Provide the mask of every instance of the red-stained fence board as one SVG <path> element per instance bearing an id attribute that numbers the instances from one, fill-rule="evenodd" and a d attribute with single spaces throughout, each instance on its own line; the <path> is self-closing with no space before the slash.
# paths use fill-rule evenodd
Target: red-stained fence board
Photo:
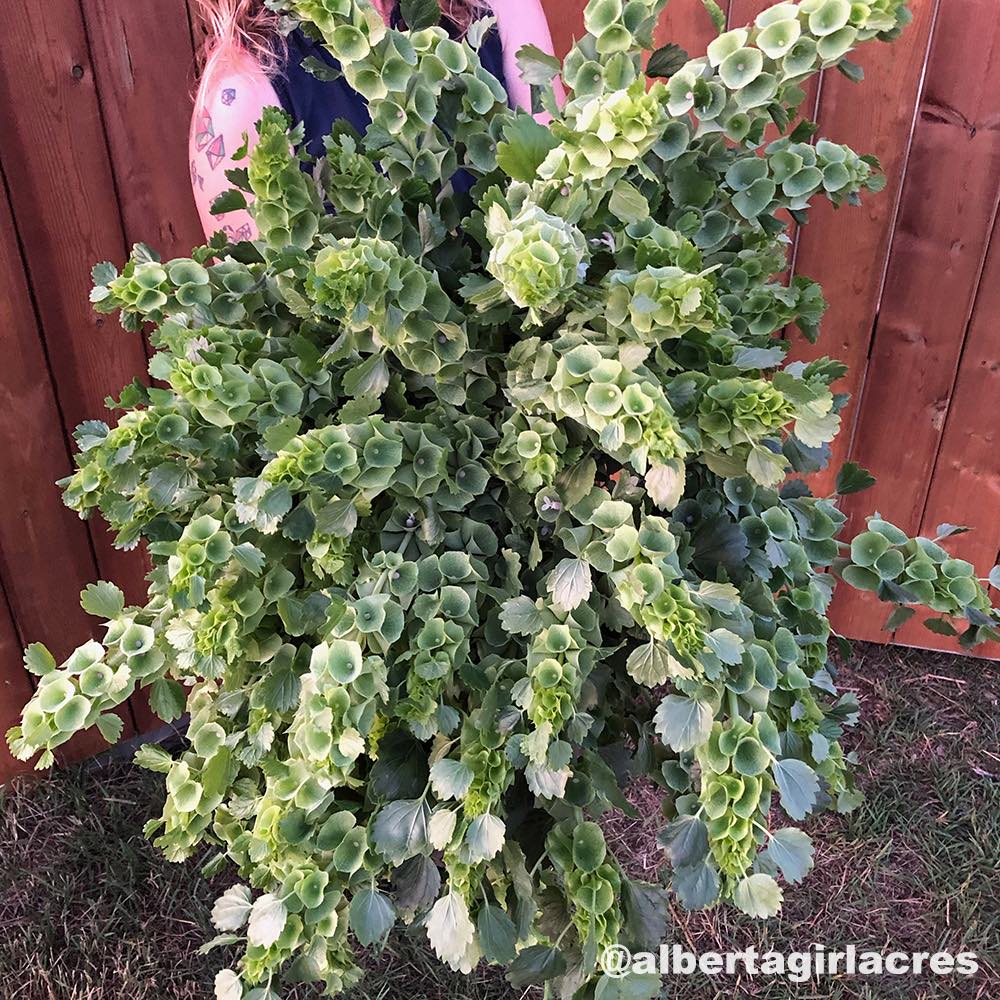
<path id="1" fill-rule="evenodd" d="M 186 0 L 81 0 L 127 243 L 146 242 L 166 259 L 187 254 L 204 240 L 191 192 L 187 153 L 194 81 L 194 56 Z"/>
<path id="2" fill-rule="evenodd" d="M 42 3 L 37 0 L 8 0 L 0 40 L 0 129 L 3 135 L 2 164 L 31 282 L 36 299 L 59 404 L 69 429 L 85 419 L 107 416 L 102 400 L 145 370 L 145 357 L 140 337 L 122 332 L 114 319 L 94 315 L 89 305 L 89 267 L 98 260 L 121 260 L 125 251 L 115 190 L 82 17 L 76 3 Z M 96 525 L 92 530 L 101 574 L 116 580 L 133 602 L 145 595 L 143 555 L 114 551 L 107 533 Z"/>
<path id="3" fill-rule="evenodd" d="M 939 10 L 875 332 L 851 456 L 880 477 L 876 487 L 843 503 L 856 529 L 863 513 L 874 508 L 909 532 L 919 530 L 953 392 L 963 344 L 995 216 L 1000 172 L 1000 131 L 997 127 L 997 96 L 1000 91 L 1000 25 L 993 0 L 972 0 L 963 4 L 942 3 Z M 852 637 L 886 640 L 865 600 L 845 591 L 835 604 L 835 624 Z M 948 473 L 940 486 L 952 489 Z M 839 243 L 855 252 L 855 245 L 846 240 Z M 992 421 L 994 412 L 980 415 Z"/>
<path id="4" fill-rule="evenodd" d="M 0 187 L 0 346 L 0 479 L 4 484 L 0 506 L 0 574 L 12 613 L 26 641 L 44 640 L 58 659 L 62 659 L 93 632 L 94 619 L 85 614 L 79 604 L 79 591 L 98 576 L 86 524 L 62 504 L 56 480 L 68 474 L 72 467 L 29 292 L 7 199 Z M 13 666 L 4 663 L 0 669 L 22 669 L 20 649 L 13 650 Z"/>
<path id="5" fill-rule="evenodd" d="M 913 5 L 914 19 L 898 43 L 889 45 L 873 41 L 859 47 L 851 57 L 865 69 L 865 80 L 858 86 L 836 71 L 825 74 L 816 112 L 822 136 L 851 145 L 858 153 L 874 153 L 880 159 L 887 182 L 882 193 L 864 196 L 861 207 L 842 206 L 837 210 L 820 198 L 810 210 L 810 220 L 800 231 L 796 255 L 796 272 L 820 281 L 829 305 L 818 344 L 810 345 L 794 333 L 792 358 L 808 360 L 827 355 L 847 363 L 850 372 L 835 388 L 853 396 L 842 416 L 841 434 L 833 444 L 829 471 L 814 477 L 812 486 L 822 496 L 832 491 L 836 472 L 847 457 L 859 404 L 897 206 L 904 177 L 924 64 L 936 8 L 933 0 L 924 0 Z"/>
<path id="6" fill-rule="evenodd" d="M 187 153 L 194 84 L 194 56 L 189 12 L 185 0 L 81 0 L 85 20 L 117 194 L 127 243 L 145 242 L 167 259 L 186 255 L 204 240 L 192 195 Z M 162 724 L 149 709 L 145 695 L 139 692 L 130 703 L 140 731 L 150 731 Z"/>
<path id="7" fill-rule="evenodd" d="M 542 0 L 542 5 L 545 11 L 552 36 L 554 52 L 559 58 L 563 58 L 575 42 L 585 34 L 583 19 L 583 11 L 586 5 L 586 0 Z"/>
<path id="8" fill-rule="evenodd" d="M 20 708 L 30 697 L 32 690 L 28 675 L 21 665 L 20 643 L 2 590 L 0 590 L 0 785 L 14 776 L 32 770 L 32 763 L 15 760 L 8 751 L 5 735 L 8 730 L 19 722 Z"/>
<path id="9" fill-rule="evenodd" d="M 670 43 L 678 45 L 688 53 L 691 58 L 703 56 L 708 45 L 718 33 L 701 0 L 669 0 L 658 24 L 655 39 L 658 45 Z M 722 0 L 720 6 L 725 14 L 729 6 L 728 0 Z"/>
<path id="10" fill-rule="evenodd" d="M 982 276 L 920 528 L 921 533 L 933 538 L 937 524 L 947 523 L 973 526 L 974 530 L 948 539 L 945 544 L 957 557 L 971 561 L 984 576 L 995 563 L 1000 545 L 1000 422 L 997 417 L 997 402 L 1000 398 L 1000 327 L 996 318 L 1000 315 L 1000 225 L 995 222 L 984 271 Z M 956 640 L 930 633 L 922 624 L 920 615 L 894 634 L 895 642 L 961 651 Z M 975 654 L 1000 659 L 1000 644 L 989 643 L 977 648 Z"/>

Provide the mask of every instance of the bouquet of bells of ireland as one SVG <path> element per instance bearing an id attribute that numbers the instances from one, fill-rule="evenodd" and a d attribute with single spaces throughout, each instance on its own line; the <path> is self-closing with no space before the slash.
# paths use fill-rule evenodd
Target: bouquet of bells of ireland
<path id="1" fill-rule="evenodd" d="M 931 626 L 972 643 L 997 638 L 1000 621 L 971 565 L 875 516 L 848 544 L 837 497 L 816 498 L 799 476 L 823 467 L 846 400 L 830 388 L 846 371 L 838 361 L 786 362 L 788 323 L 814 341 L 825 305 L 818 285 L 800 275 L 786 285 L 788 217 L 803 223 L 813 197 L 851 205 L 883 186 L 876 159 L 822 138 L 798 114 L 805 79 L 825 67 L 861 76 L 847 56 L 859 42 L 892 39 L 909 19 L 901 0 L 778 2 L 747 27 L 723 32 L 695 60 L 669 45 L 642 66 L 664 0 L 590 0 L 584 36 L 561 62 L 528 45 L 517 59 L 547 125 L 516 109 L 477 57 L 490 18 L 456 41 L 440 26 L 437 0 L 404 2 L 405 30 L 390 30 L 368 0 L 273 0 L 286 16 L 327 47 L 372 113 L 363 137 L 338 122 L 315 162 L 296 148 L 302 135 L 279 109 L 268 109 L 215 211 L 251 206 L 260 238 L 231 245 L 221 233 L 189 258 L 165 261 L 140 244 L 122 270 L 98 264 L 92 302 L 133 331 L 152 327 L 151 385 L 134 381 L 114 404 L 119 422 L 88 421 L 76 431 L 78 471 L 62 483 L 67 504 L 84 516 L 99 510 L 125 549 L 144 543 L 152 559 L 147 604 L 129 607 L 113 583 L 95 583 L 81 598 L 105 629 L 59 665 L 40 643 L 25 652 L 38 688 L 8 738 L 14 754 L 46 768 L 71 734 L 95 724 L 110 742 L 121 732 L 115 709 L 141 687 L 161 719 L 191 718 L 182 753 L 143 745 L 135 762 L 166 775 L 166 806 L 146 831 L 171 860 L 209 848 L 205 873 L 239 869 L 211 915 L 231 965 L 216 977 L 217 1000 L 275 1000 L 281 981 L 317 980 L 333 996 L 360 979 L 355 946 L 379 946 L 399 922 L 417 930 L 453 969 L 500 963 L 516 988 L 545 983 L 548 996 L 638 1000 L 659 995 L 656 975 L 608 978 L 597 961 L 607 946 L 655 947 L 666 935 L 668 891 L 688 908 L 726 903 L 760 919 L 778 913 L 785 885 L 804 879 L 813 862 L 809 836 L 793 825 L 821 807 L 847 812 L 860 800 L 840 738 L 858 716 L 857 700 L 837 694 L 826 611 L 838 579 L 892 603 L 892 627 L 926 604 Z M 632 880 L 607 848 L 599 817 L 610 808 L 632 810 L 621 789 L 639 776 L 662 790 L 662 883 Z M 870 474 L 850 463 L 838 473 L 838 496 L 869 486 Z M 551 83 L 560 74 L 570 95 L 560 108 Z"/>

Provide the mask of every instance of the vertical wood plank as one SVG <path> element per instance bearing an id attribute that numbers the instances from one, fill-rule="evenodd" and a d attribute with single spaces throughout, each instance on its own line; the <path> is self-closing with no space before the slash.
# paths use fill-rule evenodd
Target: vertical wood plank
<path id="1" fill-rule="evenodd" d="M 950 405 L 963 344 L 997 206 L 1000 147 L 996 102 L 1000 86 L 1000 26 L 992 0 L 971 0 L 963 5 L 941 3 L 879 311 L 851 455 L 880 479 L 872 490 L 844 501 L 856 527 L 862 513 L 875 509 L 910 533 L 919 530 L 932 470 Z M 856 595 L 845 593 L 836 603 L 836 620 L 849 635 L 886 641 Z"/>
<path id="2" fill-rule="evenodd" d="M 716 35 L 717 31 L 701 0 L 670 0 L 661 16 L 655 37 L 658 45 L 673 43 L 678 45 L 686 51 L 692 59 L 704 55 L 708 45 Z M 728 13 L 729 0 L 721 0 L 720 5 L 724 13 Z"/>
<path id="3" fill-rule="evenodd" d="M 31 696 L 32 690 L 28 675 L 22 666 L 20 644 L 2 588 L 0 588 L 0 785 L 16 775 L 29 772 L 32 768 L 32 763 L 15 760 L 9 752 L 5 737 L 6 731 L 18 723 L 21 708 Z"/>
<path id="4" fill-rule="evenodd" d="M 810 210 L 810 222 L 800 230 L 796 256 L 796 271 L 821 282 L 829 305 L 819 342 L 813 346 L 794 333 L 792 358 L 808 361 L 826 354 L 849 365 L 848 375 L 835 388 L 853 396 L 843 414 L 841 434 L 833 444 L 829 470 L 813 478 L 813 488 L 820 496 L 831 492 L 838 467 L 847 459 L 859 405 L 869 350 L 900 191 L 905 173 L 912 129 L 937 0 L 924 0 L 913 5 L 914 20 L 896 44 L 871 42 L 858 50 L 854 58 L 865 69 L 865 80 L 857 86 L 838 72 L 826 73 L 816 111 L 821 135 L 846 143 L 862 153 L 872 152 L 879 157 L 888 183 L 880 194 L 866 196 L 861 207 L 844 206 L 838 209 L 821 200 Z"/>
<path id="5" fill-rule="evenodd" d="M 6 193 L 0 186 L 0 352 L 0 476 L 4 485 L 0 532 L 0 570 L 10 607 L 22 635 L 30 641 L 45 640 L 59 660 L 93 634 L 93 621 L 79 606 L 79 591 L 96 578 L 97 572 L 86 524 L 62 504 L 56 480 L 70 473 L 72 466 L 24 272 Z M 15 650 L 14 662 L 20 670 L 21 650 Z"/>
<path id="6" fill-rule="evenodd" d="M 195 76 L 191 25 L 186 0 L 81 0 L 111 164 L 127 243 L 146 242 L 166 259 L 187 254 L 204 240 L 192 195 L 187 153 Z M 140 731 L 152 730 L 162 724 L 150 710 L 145 695 L 139 692 L 130 702 Z"/>
<path id="7" fill-rule="evenodd" d="M 563 59 L 576 40 L 584 35 L 583 13 L 587 0 L 542 0 L 542 5 L 545 12 L 552 37 L 555 56 Z"/>
<path id="8" fill-rule="evenodd" d="M 187 145 L 192 106 L 194 56 L 186 0 L 81 0 L 127 242 L 147 242 L 166 259 L 187 254 L 204 240 L 191 192 Z"/>
<path id="9" fill-rule="evenodd" d="M 995 222 L 948 414 L 920 527 L 921 533 L 933 538 L 936 526 L 944 522 L 972 526 L 973 531 L 947 539 L 946 546 L 954 554 L 973 563 L 979 573 L 986 574 L 995 563 L 1000 545 L 1000 427 L 995 408 L 1000 396 L 1000 326 L 996 325 L 1000 310 L 1000 224 Z M 960 651 L 956 640 L 930 633 L 921 623 L 923 616 L 917 616 L 894 635 L 894 642 Z M 973 651 L 976 655 L 1000 659 L 1000 643 L 987 643 Z"/>
<path id="10" fill-rule="evenodd" d="M 0 128 L 4 136 L 2 164 L 32 286 L 36 289 L 38 307 L 60 407 L 69 428 L 104 413 L 103 400 L 146 369 L 141 338 L 123 333 L 114 320 L 94 314 L 89 305 L 89 266 L 97 260 L 121 260 L 125 252 L 115 188 L 110 167 L 81 13 L 76 3 L 45 4 L 38 0 L 7 0 L 4 32 L 0 33 Z M 106 531 L 93 529 L 100 573 L 120 583 L 131 602 L 145 594 L 143 555 L 116 551 Z"/>

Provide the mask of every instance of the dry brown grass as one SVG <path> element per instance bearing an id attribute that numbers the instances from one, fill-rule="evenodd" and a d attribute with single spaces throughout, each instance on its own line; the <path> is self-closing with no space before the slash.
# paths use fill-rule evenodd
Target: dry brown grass
<path id="1" fill-rule="evenodd" d="M 990 965 L 972 980 L 840 979 L 797 987 L 774 980 L 673 978 L 664 995 L 675 1000 L 745 997 L 763 1000 L 984 1000 L 1000 996 L 995 954 L 1000 937 L 1000 682 L 995 664 L 903 649 L 860 645 L 839 684 L 858 693 L 865 714 L 850 743 L 861 754 L 860 779 L 868 798 L 852 817 L 822 816 L 804 825 L 818 847 L 817 865 L 803 883 L 790 889 L 781 917 L 761 925 L 724 908 L 691 914 L 673 905 L 670 937 L 696 951 L 747 947 L 797 949 L 816 941 L 909 951 L 974 950 Z M 224 883 L 205 884 L 194 863 L 171 866 L 141 838 L 142 822 L 160 806 L 160 778 L 117 765 L 105 771 L 69 771 L 34 785 L 16 786 L 0 798 L 0 999 L 7 1000 L 205 1000 L 224 954 L 198 956 L 197 947 L 206 939 L 210 904 Z M 399 934 L 382 956 L 369 958 L 370 974 L 351 1000 L 517 1000 L 497 972 L 484 969 L 469 981 L 441 969 L 420 942 Z M 607 816 L 609 840 L 631 876 L 655 882 L 662 859 L 654 837 L 663 823 L 654 786 L 637 782 L 628 791 L 641 817 Z M 303 1000 L 316 995 L 302 988 L 288 996 Z"/>

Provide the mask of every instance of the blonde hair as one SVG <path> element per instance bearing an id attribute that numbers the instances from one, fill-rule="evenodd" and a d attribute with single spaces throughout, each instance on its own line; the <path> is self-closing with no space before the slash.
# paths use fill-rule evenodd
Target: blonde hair
<path id="1" fill-rule="evenodd" d="M 285 49 L 284 38 L 278 30 L 279 15 L 268 9 L 262 0 L 195 0 L 208 34 L 200 58 L 203 82 L 216 67 L 239 61 L 239 57 L 249 55 L 268 73 L 276 72 L 281 63 Z M 464 35 L 473 21 L 489 12 L 489 5 L 483 0 L 441 0 L 442 14 Z"/>

